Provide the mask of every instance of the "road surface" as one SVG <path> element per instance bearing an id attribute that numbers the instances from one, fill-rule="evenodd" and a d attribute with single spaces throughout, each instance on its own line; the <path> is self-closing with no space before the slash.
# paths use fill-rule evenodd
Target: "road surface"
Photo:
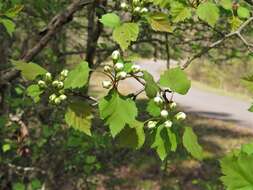
<path id="1" fill-rule="evenodd" d="M 193 86 L 188 93 L 188 94 L 184 96 L 176 94 L 173 99 L 181 106 L 184 107 L 187 112 L 193 112 L 206 117 L 210 118 L 219 119 L 236 123 L 236 125 L 245 127 L 249 128 L 253 128 L 253 113 L 247 111 L 251 103 L 251 102 L 244 101 L 240 100 L 230 97 L 219 95 L 212 92 L 207 91 L 199 89 Z M 142 60 L 137 62 L 142 68 L 147 70 L 154 76 L 156 80 L 160 80 L 159 79 L 160 74 L 166 69 L 166 63 L 162 61 L 155 62 L 151 60 Z M 138 91 L 142 87 L 135 81 L 131 79 L 125 82 L 133 88 L 133 90 Z"/>

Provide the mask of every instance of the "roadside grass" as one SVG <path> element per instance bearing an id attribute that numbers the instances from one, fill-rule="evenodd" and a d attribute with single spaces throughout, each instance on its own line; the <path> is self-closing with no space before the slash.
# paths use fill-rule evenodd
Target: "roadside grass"
<path id="1" fill-rule="evenodd" d="M 244 100 L 249 100 L 252 96 L 253 91 L 253 87 L 252 83 L 247 82 L 241 79 L 253 73 L 252 62 L 248 61 L 238 60 L 236 59 L 229 62 L 217 64 L 211 62 L 205 59 L 201 59 L 189 65 L 191 66 L 186 70 L 189 75 L 192 79 L 194 85 L 200 88 L 220 94 L 230 96 Z"/>
<path id="2" fill-rule="evenodd" d="M 245 128 L 241 128 L 230 122 L 202 117 L 189 113 L 186 123 L 191 126 L 192 126 L 199 138 L 199 142 L 203 147 L 205 155 L 205 159 L 201 162 L 194 159 L 184 152 L 180 151 L 178 153 L 172 154 L 169 157 L 168 167 L 164 170 L 164 164 L 160 161 L 155 152 L 145 147 L 138 151 L 123 149 L 119 154 L 115 153 L 111 160 L 116 160 L 116 164 L 115 162 L 110 163 L 109 169 L 100 173 L 96 176 L 99 184 L 97 188 L 99 190 L 111 189 L 120 190 L 122 189 L 127 190 L 220 190 L 224 189 L 219 179 L 221 175 L 219 165 L 219 158 L 233 149 L 238 148 L 243 144 L 250 142 L 253 138 L 253 134 L 252 130 Z M 106 94 L 106 90 L 102 90 L 101 81 L 105 78 L 99 72 L 92 75 L 90 94 L 97 96 L 98 94 L 102 96 Z M 146 99 L 141 98 L 137 100 L 137 104 L 140 105 L 140 113 L 145 110 L 146 104 Z M 123 93 L 131 91 L 131 86 L 121 85 L 121 92 Z M 146 115 L 142 113 L 141 117 L 146 117 Z"/>

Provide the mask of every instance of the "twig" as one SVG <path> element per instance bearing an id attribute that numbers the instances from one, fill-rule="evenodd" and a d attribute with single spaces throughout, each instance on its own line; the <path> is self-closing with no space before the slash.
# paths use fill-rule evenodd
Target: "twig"
<path id="1" fill-rule="evenodd" d="M 49 23 L 44 31 L 43 30 L 43 35 L 35 46 L 34 46 L 29 50 L 26 53 L 21 59 L 26 62 L 28 62 L 32 60 L 35 56 L 41 52 L 41 51 L 56 34 L 64 25 L 70 22 L 73 18 L 74 13 L 78 11 L 84 7 L 85 6 L 93 2 L 93 0 L 76 0 L 65 9 L 65 10 L 58 14 L 54 17 L 52 19 Z M 0 82 L 2 83 L 7 82 L 13 80 L 19 76 L 20 72 L 16 70 L 12 69 L 10 71 L 1 74 Z"/>
<path id="2" fill-rule="evenodd" d="M 246 41 L 246 40 L 242 35 L 241 33 L 243 29 L 253 21 L 253 17 L 251 17 L 241 25 L 237 30 L 227 34 L 224 37 L 213 43 L 209 46 L 202 49 L 202 51 L 201 51 L 192 57 L 188 58 L 186 62 L 182 65 L 182 69 L 186 69 L 191 63 L 191 62 L 200 57 L 211 50 L 211 49 L 215 48 L 224 42 L 224 41 L 233 36 L 237 36 L 249 50 L 249 51 L 253 52 L 253 50 L 250 48 L 253 48 L 253 44 L 250 43 Z"/>

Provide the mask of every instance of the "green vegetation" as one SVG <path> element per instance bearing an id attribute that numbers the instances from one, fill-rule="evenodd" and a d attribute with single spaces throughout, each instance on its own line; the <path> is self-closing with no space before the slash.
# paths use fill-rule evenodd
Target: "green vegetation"
<path id="1" fill-rule="evenodd" d="M 252 87 L 253 77 L 249 68 L 252 60 L 252 26 L 253 19 L 252 10 L 253 4 L 252 0 L 223 0 L 219 1 L 209 0 L 204 1 L 186 0 L 132 0 L 128 1 L 60 0 L 1 0 L 0 5 L 0 161 L 0 189 L 12 190 L 91 189 L 212 189 L 219 190 L 224 189 L 221 180 L 227 189 L 252 189 L 251 144 L 243 146 L 242 151 L 224 157 L 221 161 L 222 172 L 217 161 L 232 147 L 249 141 L 252 133 L 248 131 L 246 136 L 243 129 L 235 133 L 230 124 L 185 113 L 174 101 L 174 93 L 186 95 L 191 87 L 190 75 L 194 79 L 199 76 L 214 86 L 225 84 L 236 76 L 236 82 L 231 82 L 231 92 L 241 78 L 248 87 Z M 167 70 L 159 76 L 154 76 L 134 62 L 134 58 L 141 56 L 153 57 L 167 60 Z M 236 62 L 241 70 L 236 73 L 233 65 L 231 72 L 222 73 L 230 66 L 227 61 L 223 71 L 217 62 L 222 59 Z M 203 58 L 215 66 L 197 64 L 197 69 L 186 70 L 196 59 Z M 131 79 L 142 87 L 135 93 L 124 81 Z M 178 67 L 171 68 L 171 60 L 179 61 Z M 146 98 L 141 100 L 141 94 L 145 94 Z M 216 80 L 221 79 L 222 83 Z M 159 77 L 159 81 L 154 80 Z"/>

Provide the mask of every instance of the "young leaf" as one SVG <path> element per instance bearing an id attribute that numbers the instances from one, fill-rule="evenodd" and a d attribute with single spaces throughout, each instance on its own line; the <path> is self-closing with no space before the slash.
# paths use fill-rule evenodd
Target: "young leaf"
<path id="1" fill-rule="evenodd" d="M 171 151 L 175 152 L 177 149 L 177 139 L 176 134 L 172 132 L 172 130 L 168 128 L 167 131 L 169 138 L 171 146 Z"/>
<path id="2" fill-rule="evenodd" d="M 240 18 L 249 18 L 250 16 L 250 12 L 247 8 L 240 6 L 237 11 L 237 13 Z"/>
<path id="3" fill-rule="evenodd" d="M 161 125 L 156 129 L 156 133 L 154 142 L 151 147 L 151 148 L 155 148 L 157 153 L 161 160 L 164 160 L 167 156 L 170 151 L 170 143 L 168 135 L 166 128 L 162 125 Z"/>
<path id="4" fill-rule="evenodd" d="M 101 19 L 100 20 L 101 23 L 103 23 L 103 25 L 108 27 L 113 28 L 120 26 L 121 22 L 120 24 L 120 20 L 119 16 L 114 13 L 108 13 L 104 15 L 103 15 Z"/>
<path id="5" fill-rule="evenodd" d="M 155 3 L 153 4 L 158 5 L 163 8 L 164 7 L 165 7 L 172 1 L 170 0 L 150 0 L 150 2 Z"/>
<path id="6" fill-rule="evenodd" d="M 225 186 L 230 190 L 249 190 L 253 189 L 253 155 L 249 155 L 241 153 L 237 156 L 233 155 L 229 155 L 224 158 L 220 161 L 222 172 L 224 176 L 220 177 Z"/>
<path id="7" fill-rule="evenodd" d="M 102 119 L 106 120 L 106 124 L 110 126 L 109 127 L 111 131 L 112 136 L 114 137 L 124 128 L 126 124 L 130 124 L 135 121 L 135 119 L 137 115 L 137 109 L 134 101 L 130 99 L 123 97 L 115 91 L 111 91 L 108 95 L 99 101 L 99 107 L 100 115 Z"/>
<path id="8" fill-rule="evenodd" d="M 160 116 L 161 108 L 155 103 L 153 99 L 149 101 L 147 107 L 147 109 L 146 109 L 149 114 L 154 117 L 156 117 Z"/>
<path id="9" fill-rule="evenodd" d="M 162 86 L 170 88 L 171 90 L 180 94 L 184 95 L 187 93 L 191 86 L 191 82 L 187 77 L 187 76 L 183 70 L 182 71 L 179 67 L 177 68 L 170 69 L 166 71 L 161 75 L 160 79 L 160 83 Z"/>
<path id="10" fill-rule="evenodd" d="M 158 90 L 159 92 L 159 87 L 155 81 L 154 80 L 153 76 L 149 73 L 147 71 L 143 71 L 143 79 L 144 79 L 146 83 L 145 84 L 145 89 L 146 95 L 150 98 L 154 98 L 157 94 Z"/>
<path id="11" fill-rule="evenodd" d="M 231 29 L 232 31 L 236 31 L 241 25 L 243 21 L 241 20 L 240 19 L 240 18 L 233 16 L 231 20 L 230 21 L 231 25 Z"/>
<path id="12" fill-rule="evenodd" d="M 0 17 L 0 24 L 1 22 L 4 26 L 9 35 L 12 36 L 13 31 L 14 33 L 15 28 L 15 24 L 12 20 L 8 19 L 1 19 Z"/>
<path id="13" fill-rule="evenodd" d="M 37 76 L 45 74 L 48 71 L 46 70 L 37 64 L 33 63 L 26 63 L 22 61 L 18 61 L 12 60 L 12 64 L 14 65 L 17 70 L 20 70 L 23 77 L 28 80 L 34 80 Z"/>
<path id="14" fill-rule="evenodd" d="M 191 10 L 190 8 L 185 6 L 181 3 L 174 1 L 171 5 L 171 14 L 173 18 L 173 22 L 175 22 L 175 23 L 183 21 L 191 17 Z"/>
<path id="15" fill-rule="evenodd" d="M 13 190 L 25 190 L 26 189 L 24 184 L 20 183 L 14 183 L 13 188 Z"/>
<path id="16" fill-rule="evenodd" d="M 204 21 L 208 23 L 210 26 L 214 27 L 218 20 L 220 15 L 219 13 L 219 9 L 216 5 L 216 4 L 209 2 L 204 2 L 206 3 L 201 3 L 198 7 L 196 12 L 199 18 Z"/>
<path id="17" fill-rule="evenodd" d="M 220 4 L 224 9 L 228 10 L 232 10 L 232 0 L 221 0 L 220 3 Z"/>
<path id="18" fill-rule="evenodd" d="M 90 129 L 91 127 L 91 121 L 93 117 L 91 110 L 91 108 L 86 102 L 78 100 L 74 102 L 69 105 L 66 113 L 65 114 L 65 120 L 67 124 L 75 129 L 85 133 L 85 134 L 90 135 L 91 135 Z"/>
<path id="19" fill-rule="evenodd" d="M 122 50 L 126 50 L 128 48 L 132 41 L 136 41 L 138 37 L 139 31 L 139 27 L 137 23 L 125 23 L 120 26 L 116 27 L 113 32 L 113 40 L 117 42 L 119 44 L 122 49 Z"/>
<path id="20" fill-rule="evenodd" d="M 40 98 L 40 96 L 43 92 L 38 85 L 30 85 L 27 89 L 27 95 L 33 99 L 35 103 L 39 102 Z"/>
<path id="21" fill-rule="evenodd" d="M 133 149 L 138 149 L 142 147 L 145 141 L 145 135 L 143 127 L 143 123 L 138 121 L 136 121 L 131 124 L 131 125 L 126 127 L 117 135 L 116 140 L 120 146 L 124 147 L 135 148 Z"/>
<path id="22" fill-rule="evenodd" d="M 203 153 L 202 148 L 198 143 L 197 137 L 193 131 L 192 128 L 188 127 L 185 127 L 185 130 L 183 136 L 183 144 L 187 151 L 195 158 L 199 160 L 202 160 L 203 158 Z"/>
<path id="23" fill-rule="evenodd" d="M 89 73 L 90 70 L 87 62 L 83 61 L 78 65 L 73 69 L 73 70 L 69 72 L 68 76 L 64 82 L 64 88 L 66 89 L 70 89 L 80 88 L 84 86 L 85 86 L 88 81 Z"/>
<path id="24" fill-rule="evenodd" d="M 147 22 L 148 21 L 151 27 L 154 31 L 167 32 L 168 32 L 172 33 L 174 29 L 174 28 L 170 23 L 168 19 L 168 16 L 166 14 L 158 12 L 150 14 L 147 18 Z"/>

